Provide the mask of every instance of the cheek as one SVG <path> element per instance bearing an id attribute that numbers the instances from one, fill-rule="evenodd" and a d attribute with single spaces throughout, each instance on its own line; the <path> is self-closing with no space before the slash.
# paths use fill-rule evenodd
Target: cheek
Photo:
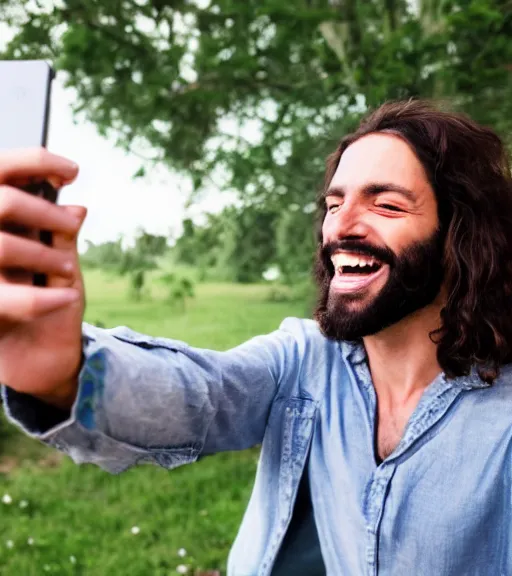
<path id="1" fill-rule="evenodd" d="M 423 242 L 430 237 L 435 231 L 435 226 L 427 225 L 423 222 L 405 219 L 401 220 L 390 221 L 379 228 L 379 237 L 383 243 L 397 255 L 403 252 L 403 250 L 414 244 Z"/>
<path id="2" fill-rule="evenodd" d="M 375 226 L 375 229 L 383 243 L 393 249 L 406 245 L 412 240 L 415 234 L 415 227 L 407 225 L 404 219 L 387 219 L 381 218 L 378 226 Z"/>

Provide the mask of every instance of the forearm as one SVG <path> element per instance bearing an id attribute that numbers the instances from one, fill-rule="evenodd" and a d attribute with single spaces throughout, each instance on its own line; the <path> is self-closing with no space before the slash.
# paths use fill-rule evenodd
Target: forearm
<path id="1" fill-rule="evenodd" d="M 79 377 L 78 395 L 70 410 L 36 409 L 33 400 L 25 403 L 22 396 L 4 390 L 8 415 L 30 434 L 69 453 L 77 461 L 94 462 L 112 471 L 119 471 L 144 459 L 170 467 L 193 460 L 201 453 L 244 448 L 260 442 L 263 436 L 268 412 L 284 367 L 283 350 L 291 344 L 292 336 L 283 331 L 251 341 L 226 353 L 194 349 L 179 341 L 147 337 L 123 328 L 107 331 L 84 325 L 84 361 Z"/>

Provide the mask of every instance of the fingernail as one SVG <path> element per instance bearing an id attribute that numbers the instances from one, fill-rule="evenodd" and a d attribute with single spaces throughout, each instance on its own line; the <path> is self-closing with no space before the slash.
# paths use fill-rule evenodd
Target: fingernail
<path id="1" fill-rule="evenodd" d="M 81 226 L 82 222 L 82 219 L 75 216 L 71 216 L 70 219 L 72 222 L 73 229 L 77 229 Z"/>
<path id="2" fill-rule="evenodd" d="M 71 288 L 42 288 L 42 293 L 39 302 L 40 311 L 44 313 L 53 311 L 69 305 L 76 304 L 80 299 L 80 293 L 78 290 Z"/>

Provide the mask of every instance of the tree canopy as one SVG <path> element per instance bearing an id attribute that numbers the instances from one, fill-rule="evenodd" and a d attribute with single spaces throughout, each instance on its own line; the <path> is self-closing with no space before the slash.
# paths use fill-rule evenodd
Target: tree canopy
<path id="1" fill-rule="evenodd" d="M 225 0 L 63 0 L 51 6 L 17 0 L 0 0 L 0 17 L 17 31 L 3 55 L 10 58 L 45 57 L 66 74 L 67 83 L 77 90 L 76 110 L 84 113 L 102 133 L 114 135 L 119 145 L 131 150 L 147 147 L 151 152 L 146 168 L 159 161 L 191 177 L 198 191 L 213 182 L 216 187 L 238 191 L 243 204 L 280 215 L 291 209 L 300 226 L 311 217 L 311 205 L 321 179 L 325 157 L 343 133 L 352 128 L 362 112 L 387 100 L 417 96 L 447 100 L 479 121 L 494 127 L 511 142 L 512 138 L 512 8 L 510 0 Z M 285 229 L 293 229 L 293 216 L 269 218 L 269 229 L 283 241 Z"/>

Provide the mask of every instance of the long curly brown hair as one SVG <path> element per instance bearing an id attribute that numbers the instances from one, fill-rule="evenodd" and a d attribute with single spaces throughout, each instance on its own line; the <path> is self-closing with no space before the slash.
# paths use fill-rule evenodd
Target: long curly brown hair
<path id="1" fill-rule="evenodd" d="M 365 118 L 355 132 L 344 137 L 335 152 L 327 158 L 325 188 L 329 186 L 343 153 L 349 145 L 367 134 L 381 132 L 394 134 L 404 139 L 415 152 L 426 172 L 437 198 L 439 218 L 445 241 L 443 266 L 447 299 L 441 314 L 441 327 L 429 335 L 437 345 L 438 362 L 448 378 L 467 375 L 473 366 L 477 368 L 481 378 L 491 384 L 499 374 L 500 366 L 512 362 L 512 183 L 511 168 L 506 148 L 497 134 L 490 129 L 479 125 L 466 116 L 443 110 L 429 102 L 418 100 L 387 102 Z M 326 213 L 323 195 L 319 195 L 319 222 L 323 221 Z M 317 272 L 317 281 L 324 286 L 327 279 Z M 317 236 L 321 245 L 321 229 Z"/>

